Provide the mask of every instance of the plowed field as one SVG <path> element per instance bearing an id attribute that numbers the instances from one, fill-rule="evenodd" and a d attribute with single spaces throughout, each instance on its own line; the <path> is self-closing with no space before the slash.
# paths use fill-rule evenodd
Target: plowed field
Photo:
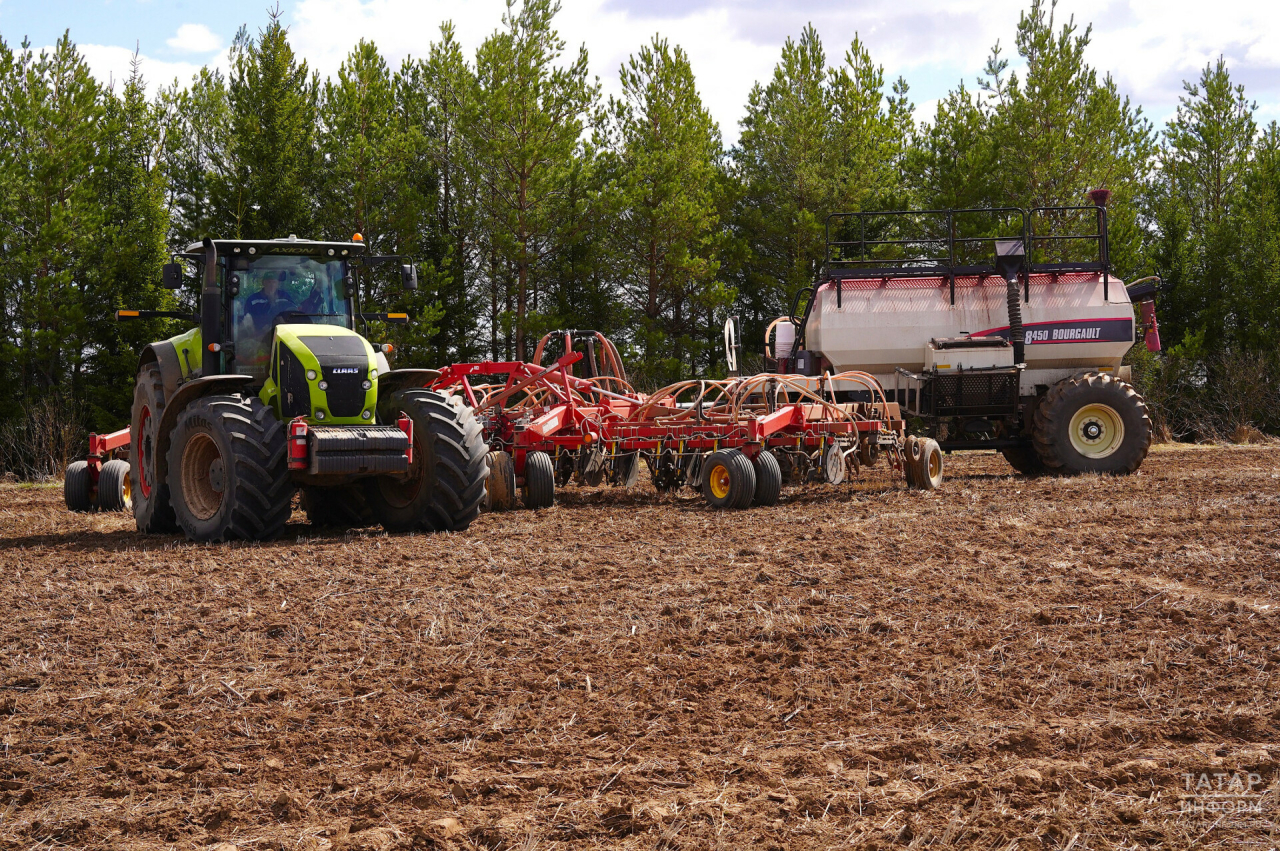
<path id="1" fill-rule="evenodd" d="M 0 847 L 317 849 L 622 847 L 678 849 L 885 847 L 1027 848 L 1272 847 L 1280 843 L 1277 768 L 1280 764 L 1280 448 L 1158 448 L 1135 478 L 1035 480 L 1013 477 L 999 456 L 952 457 L 944 490 L 912 493 L 878 468 L 852 486 L 788 489 L 779 507 L 715 514 L 695 495 L 567 489 L 552 510 L 485 515 L 467 533 L 429 537 L 313 531 L 299 513 L 280 542 L 213 547 L 138 535 L 126 515 L 69 515 L 56 488 L 0 488 Z"/>

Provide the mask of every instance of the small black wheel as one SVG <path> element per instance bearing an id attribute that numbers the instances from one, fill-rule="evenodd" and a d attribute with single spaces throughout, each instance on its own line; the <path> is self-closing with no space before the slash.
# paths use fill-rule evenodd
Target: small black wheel
<path id="1" fill-rule="evenodd" d="M 754 468 L 748 458 L 739 450 L 720 450 L 711 454 L 702 465 L 701 476 L 703 493 L 709 504 L 716 508 L 727 509 L 742 509 L 749 506 L 756 493 L 756 477 Z"/>
<path id="2" fill-rule="evenodd" d="M 81 460 L 71 463 L 66 470 L 64 480 L 64 500 L 68 509 L 74 512 L 88 512 L 93 510 L 94 506 L 91 472 L 86 461 Z"/>
<path id="3" fill-rule="evenodd" d="M 487 491 L 488 511 L 506 511 L 515 507 L 517 494 L 514 460 L 508 451 L 494 451 L 489 453 L 490 472 L 487 482 Z"/>
<path id="4" fill-rule="evenodd" d="M 132 511 L 132 500 L 129 463 L 119 459 L 112 459 L 104 463 L 100 469 L 97 491 L 99 509 L 105 511 Z"/>
<path id="5" fill-rule="evenodd" d="M 782 475 L 780 466 L 774 453 L 768 450 L 763 450 L 757 454 L 753 460 L 754 470 L 756 477 L 756 486 L 752 504 L 763 506 L 771 506 L 776 504 L 780 497 L 782 485 Z"/>
<path id="6" fill-rule="evenodd" d="M 1036 450 L 1042 462 L 1051 472 L 1061 475 L 1074 475 L 1084 473 L 1128 474 L 1136 471 L 1146 457 L 1152 438 L 1152 427 L 1144 400 L 1129 384 L 1105 374 L 1091 373 L 1061 381 L 1051 387 L 1034 414 L 1034 437 Z"/>
<path id="7" fill-rule="evenodd" d="M 857 457 L 860 465 L 864 467 L 870 467 L 874 466 L 879 456 L 879 446 L 869 437 L 864 436 L 861 440 L 858 448 Z"/>
<path id="8" fill-rule="evenodd" d="M 920 454 L 914 465 L 914 481 L 913 486 L 921 490 L 934 490 L 942 484 L 944 463 L 942 451 L 937 441 L 931 438 L 918 439 L 917 444 L 920 450 Z"/>
<path id="9" fill-rule="evenodd" d="M 159 424 L 166 405 L 163 383 L 158 365 L 152 364 L 141 368 L 136 381 L 131 416 L 130 478 L 134 517 L 138 531 L 145 533 L 166 533 L 178 531 L 179 527 L 171 501 L 169 481 L 161 482 L 158 475 Z"/>
<path id="10" fill-rule="evenodd" d="M 555 481 L 555 470 L 551 457 L 545 452 L 535 451 L 527 453 L 525 461 L 525 482 L 522 493 L 525 507 L 529 509 L 537 509 L 549 507 L 554 503 Z"/>
<path id="11" fill-rule="evenodd" d="M 916 474 L 919 466 L 919 461 L 922 454 L 922 447 L 920 443 L 920 439 L 913 435 L 907 437 L 904 448 L 904 477 L 909 487 L 917 488 Z"/>
<path id="12" fill-rule="evenodd" d="M 364 487 L 359 484 L 347 484 L 328 487 L 308 486 L 302 488 L 301 506 L 307 515 L 308 521 L 312 526 L 339 529 L 368 527 L 376 524 L 377 520 L 368 501 Z"/>
<path id="13" fill-rule="evenodd" d="M 1025 476 L 1036 477 L 1045 475 L 1048 471 L 1032 443 L 1013 447 L 1005 447 L 1000 450 L 1001 454 L 1014 470 Z"/>
<path id="14" fill-rule="evenodd" d="M 173 433 L 168 462 L 172 504 L 179 524 L 190 540 L 201 542 L 218 542 L 230 540 L 271 540 L 281 533 L 292 512 L 292 499 L 295 489 L 288 472 L 285 426 L 257 396 L 211 395 L 194 400 L 182 411 Z"/>

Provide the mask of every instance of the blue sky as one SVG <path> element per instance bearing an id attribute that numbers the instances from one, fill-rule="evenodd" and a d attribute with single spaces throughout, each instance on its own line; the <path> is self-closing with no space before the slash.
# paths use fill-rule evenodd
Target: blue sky
<path id="1" fill-rule="evenodd" d="M 837 61 L 857 33 L 890 77 L 905 76 L 920 118 L 931 116 L 934 103 L 962 78 L 971 85 L 997 38 L 1009 54 L 1023 0 L 807 0 L 564 0 L 557 26 L 572 48 L 586 42 L 593 70 L 608 93 L 616 91 L 617 67 L 656 32 L 688 51 L 703 96 L 729 142 L 734 141 L 751 82 L 768 78 L 784 39 L 811 21 L 821 34 L 829 56 Z M 1183 83 L 1219 54 L 1226 55 L 1236 79 L 1246 84 L 1263 120 L 1280 119 L 1280 2 L 1249 0 L 1061 0 L 1057 19 L 1094 24 L 1094 39 L 1088 59 L 1102 72 L 1108 72 L 1159 126 L 1173 113 Z M 51 44 L 68 28 L 96 74 L 103 79 L 124 75 L 136 45 L 143 58 L 143 71 L 151 84 L 187 79 L 201 64 L 225 65 L 226 48 L 241 23 L 256 31 L 267 19 L 268 0 L 224 0 L 214 3 L 185 0 L 0 0 L 0 34 L 13 46 L 27 36 L 36 48 Z M 358 38 L 373 39 L 394 64 L 407 55 L 422 55 L 444 19 L 454 20 L 462 44 L 471 50 L 500 23 L 502 0 L 281 0 L 280 7 L 296 50 L 323 74 L 332 74 Z"/>

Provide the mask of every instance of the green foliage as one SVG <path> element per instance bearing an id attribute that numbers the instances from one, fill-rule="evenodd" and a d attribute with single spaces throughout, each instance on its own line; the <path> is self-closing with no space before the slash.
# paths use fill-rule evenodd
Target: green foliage
<path id="1" fill-rule="evenodd" d="M 1160 274 L 1171 286 L 1158 305 L 1168 356 L 1129 355 L 1165 433 L 1182 437 L 1228 436 L 1246 422 L 1280 430 L 1274 354 L 1280 347 L 1280 128 L 1256 126 L 1256 108 L 1219 59 L 1188 84 L 1176 115 L 1159 136 L 1108 76 L 1085 62 L 1092 31 L 1055 20 L 1055 3 L 1031 0 L 1014 33 L 1015 64 L 996 45 L 976 86 L 958 85 L 917 128 L 905 81 L 889 82 L 859 38 L 833 61 L 812 26 L 786 42 L 771 76 L 751 89 L 737 147 L 726 153 L 683 49 L 655 36 L 623 64 L 618 95 L 603 104 L 583 46 L 570 52 L 555 28 L 557 0 L 509 0 L 499 28 L 469 57 L 447 23 L 423 53 L 393 70 L 370 42 L 358 43 L 334 77 L 321 82 L 295 54 L 278 14 L 253 36 L 243 27 L 234 42 L 227 76 L 207 68 L 148 97 L 137 69 L 117 92 L 96 83 L 68 36 L 43 54 L 0 41 L 0 404 L 0 433 L 12 437 L 0 465 L 44 472 L 78 429 L 116 429 L 126 417 L 137 351 L 174 330 L 178 322 L 113 323 L 113 309 L 194 306 L 192 287 L 174 295 L 156 286 L 165 256 L 203 237 L 363 237 L 372 252 L 410 257 L 419 264 L 419 291 L 402 291 L 394 264 L 361 273 L 363 310 L 408 310 L 412 325 L 366 328 L 371 338 L 395 341 L 401 367 L 530 355 L 533 340 L 557 326 L 599 330 L 616 338 L 641 381 L 650 384 L 722 371 L 720 330 L 726 314 L 741 315 L 748 359 L 765 327 L 823 272 L 826 220 L 831 213 L 916 208 L 1088 205 L 1088 189 L 1110 188 L 1111 262 L 1119 275 Z M 993 232 L 998 223 L 959 221 L 961 235 Z M 1092 207 L 1067 225 L 1091 226 Z"/>
<path id="2" fill-rule="evenodd" d="M 692 70 L 684 51 L 656 37 L 621 68 L 622 96 L 609 102 L 610 132 L 606 160 L 610 255 L 620 296 L 634 320 L 625 341 L 635 346 L 645 371 L 657 383 L 696 374 L 716 348 L 701 332 L 732 304 L 734 291 L 716 279 L 719 214 L 716 195 L 722 148 L 718 128 L 697 93 Z"/>

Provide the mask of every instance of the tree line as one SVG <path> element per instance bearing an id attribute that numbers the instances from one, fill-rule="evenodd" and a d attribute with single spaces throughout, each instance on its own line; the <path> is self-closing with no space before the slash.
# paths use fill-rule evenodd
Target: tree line
<path id="1" fill-rule="evenodd" d="M 587 69 L 587 46 L 569 47 L 556 31 L 557 0 L 510 0 L 501 22 L 470 56 L 447 23 L 423 54 L 391 67 L 373 43 L 359 42 L 333 77 L 322 80 L 294 50 L 278 15 L 236 34 L 226 73 L 209 68 L 148 95 L 140 67 L 113 85 L 95 79 L 68 34 L 46 51 L 0 43 L 0 445 L 57 444 L 49 423 L 67 420 L 103 432 L 125 420 L 138 349 L 179 329 L 172 322 L 111 322 L 116 308 L 173 308 L 194 295 L 161 290 L 158 275 L 169 254 L 202 237 L 345 239 L 359 231 L 372 252 L 410 255 L 419 263 L 420 289 L 410 294 L 375 278 L 361 295 L 366 302 L 410 311 L 415 322 L 392 331 L 404 365 L 529 356 L 536 339 L 553 328 L 596 329 L 612 335 L 644 384 L 723 372 L 720 328 L 727 314 L 740 315 L 748 348 L 821 271 L 830 212 L 1083 204 L 1096 186 L 1111 189 L 1111 258 L 1119 276 L 1163 275 L 1160 315 L 1168 356 L 1131 355 L 1168 435 L 1205 438 L 1238 426 L 1280 428 L 1273 356 L 1280 339 L 1280 129 L 1255 122 L 1257 108 L 1220 59 L 1186 84 L 1174 118 L 1158 129 L 1106 74 L 1084 60 L 1091 29 L 1055 17 L 1053 2 L 1032 0 L 1012 34 L 1013 63 L 998 42 L 974 85 L 959 83 L 920 124 L 905 79 L 889 80 L 859 38 L 831 54 L 812 26 L 786 40 L 772 75 L 751 88 L 737 143 L 728 147 L 702 99 L 688 55 L 658 35 L 639 47 L 620 69 L 620 92 L 607 98 Z M 1251 388 L 1236 401 L 1223 401 L 1218 385 L 1246 374 Z M 9 449 L 3 464 L 32 466 Z"/>

